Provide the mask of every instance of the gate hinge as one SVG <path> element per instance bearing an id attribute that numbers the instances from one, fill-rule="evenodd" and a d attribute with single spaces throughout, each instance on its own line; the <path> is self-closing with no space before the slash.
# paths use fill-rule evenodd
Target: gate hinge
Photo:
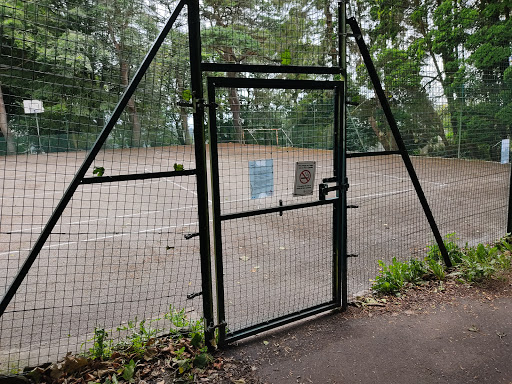
<path id="1" fill-rule="evenodd" d="M 187 297 L 188 301 L 189 300 L 202 295 L 202 292 L 198 292 L 196 293 L 188 294 Z"/>
<path id="2" fill-rule="evenodd" d="M 210 103 L 205 103 L 205 100 L 202 98 L 198 98 L 193 100 L 194 105 L 194 112 L 197 108 L 198 107 L 202 107 L 202 108 L 206 107 L 211 108 L 217 108 L 218 106 L 218 104 L 214 102 Z"/>
<path id="3" fill-rule="evenodd" d="M 218 328 L 224 327 L 228 325 L 227 324 L 226 322 L 222 322 L 216 325 L 209 326 L 207 327 L 207 331 L 212 331 Z"/>
<path id="4" fill-rule="evenodd" d="M 218 104 L 214 102 L 210 103 L 205 103 L 203 98 L 194 98 L 192 103 L 184 102 L 178 102 L 177 105 L 183 107 L 193 108 L 193 112 L 195 113 L 196 112 L 198 107 L 204 108 L 205 107 L 217 108 Z"/>
<path id="5" fill-rule="evenodd" d="M 188 233 L 190 234 L 186 234 L 185 233 L 184 238 L 188 240 L 189 239 L 194 238 L 192 237 L 196 237 L 200 235 L 200 233 Z"/>
<path id="6" fill-rule="evenodd" d="M 356 254 L 347 254 L 346 256 L 347 258 L 352 257 L 358 257 L 358 255 Z"/>

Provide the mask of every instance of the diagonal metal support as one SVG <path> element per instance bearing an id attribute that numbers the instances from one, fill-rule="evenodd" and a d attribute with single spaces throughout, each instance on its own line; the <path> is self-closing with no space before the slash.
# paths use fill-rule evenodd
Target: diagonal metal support
<path id="1" fill-rule="evenodd" d="M 53 212 L 18 273 L 6 292 L 0 303 L 0 318 L 2 316 L 39 254 L 51 233 L 84 177 L 101 148 L 116 124 L 124 109 L 137 88 L 139 84 L 179 15 L 185 4 L 185 0 L 181 0 L 164 27 L 154 42 L 122 96 L 109 119 L 100 133 L 92 148 L 88 154 Z"/>
<path id="2" fill-rule="evenodd" d="M 451 267 L 452 264 L 442 238 L 423 190 L 420 183 L 413 165 L 406 148 L 390 106 L 383 89 L 377 72 L 374 65 L 368 48 L 363 38 L 361 30 L 355 18 L 351 17 L 346 20 L 351 28 L 356 41 L 374 87 L 375 91 L 387 120 L 402 158 L 428 221 L 437 243 L 445 263 L 447 267 Z"/>

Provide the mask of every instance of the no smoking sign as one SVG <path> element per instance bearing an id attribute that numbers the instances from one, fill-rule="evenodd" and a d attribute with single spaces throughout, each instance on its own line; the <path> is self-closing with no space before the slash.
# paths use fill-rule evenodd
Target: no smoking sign
<path id="1" fill-rule="evenodd" d="M 296 162 L 295 173 L 295 178 L 294 189 L 293 196 L 303 196 L 312 195 L 314 190 L 314 182 L 316 166 L 316 161 L 302 161 Z"/>

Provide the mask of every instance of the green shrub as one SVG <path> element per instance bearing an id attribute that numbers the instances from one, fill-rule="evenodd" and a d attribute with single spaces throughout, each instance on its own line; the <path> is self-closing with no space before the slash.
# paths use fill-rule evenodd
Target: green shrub
<path id="1" fill-rule="evenodd" d="M 442 281 L 445 279 L 446 275 L 445 271 L 445 267 L 442 261 L 438 261 L 433 259 L 427 259 L 426 258 L 429 269 L 433 274 L 436 278 Z"/>
<path id="2" fill-rule="evenodd" d="M 407 262 L 401 262 L 393 258 L 391 263 L 388 267 L 381 259 L 378 262 L 381 269 L 378 276 L 375 279 L 372 288 L 374 291 L 385 294 L 392 294 L 400 291 L 407 282 L 416 283 L 424 275 L 425 270 L 421 262 L 414 260 Z"/>
<path id="3" fill-rule="evenodd" d="M 508 242 L 508 238 L 503 239 L 494 246 L 480 244 L 475 247 L 466 247 L 461 249 L 455 242 L 455 233 L 446 235 L 444 242 L 455 270 L 450 273 L 449 277 L 457 277 L 460 281 L 472 282 L 479 281 L 494 276 L 501 271 L 509 270 L 512 266 L 512 244 Z M 387 294 L 394 294 L 401 291 L 407 283 L 417 284 L 428 274 L 435 276 L 438 280 L 443 281 L 447 275 L 446 269 L 438 245 L 429 245 L 427 254 L 424 261 L 412 259 L 407 262 L 400 262 L 393 258 L 389 267 L 382 260 L 378 261 L 380 270 L 373 283 L 372 290 L 378 293 Z"/>
<path id="4" fill-rule="evenodd" d="M 443 241 L 449 257 L 453 265 L 459 264 L 464 254 L 463 250 L 457 245 L 456 240 L 459 240 L 454 232 L 446 235 Z M 444 261 L 440 251 L 439 247 L 437 243 L 427 246 L 428 250 L 426 258 L 427 260 Z"/>
<path id="5" fill-rule="evenodd" d="M 426 268 L 424 263 L 422 261 L 414 259 L 410 259 L 408 263 L 408 269 L 406 273 L 406 281 L 412 283 L 416 283 L 422 280 L 424 276 L 428 273 L 428 269 Z"/>
<path id="6" fill-rule="evenodd" d="M 469 248 L 466 253 L 462 258 L 461 264 L 459 270 L 463 279 L 469 282 L 479 281 L 492 275 L 499 269 L 501 268 L 498 256 L 498 248 L 496 247 L 485 246 L 482 244 L 477 245 L 479 246 Z"/>

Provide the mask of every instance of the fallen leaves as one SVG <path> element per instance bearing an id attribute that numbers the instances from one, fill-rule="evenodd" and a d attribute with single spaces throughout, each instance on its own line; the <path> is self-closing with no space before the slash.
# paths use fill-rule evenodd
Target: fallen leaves
<path id="1" fill-rule="evenodd" d="M 158 384 L 203 382 L 216 383 L 220 382 L 233 383 L 257 383 L 250 366 L 220 356 L 214 357 L 206 353 L 194 339 L 182 338 L 177 340 L 167 337 L 150 340 L 142 355 L 138 355 L 128 348 L 123 350 L 115 351 L 108 360 L 94 359 L 79 355 L 67 354 L 61 361 L 32 369 L 28 374 L 35 382 L 50 384 L 87 384 L 106 383 L 110 384 L 137 383 L 144 384 L 153 383 Z"/>

